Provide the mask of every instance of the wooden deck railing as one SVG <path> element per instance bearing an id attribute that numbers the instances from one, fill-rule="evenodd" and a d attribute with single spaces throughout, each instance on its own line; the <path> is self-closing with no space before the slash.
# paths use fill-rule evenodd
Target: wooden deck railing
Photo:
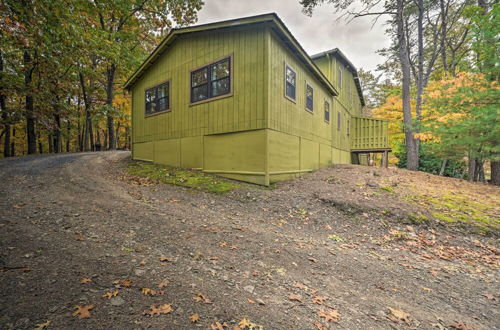
<path id="1" fill-rule="evenodd" d="M 351 150 L 361 150 L 382 149 L 386 149 L 390 148 L 388 142 L 388 122 L 385 120 L 366 117 L 352 117 L 350 124 L 351 144 Z"/>

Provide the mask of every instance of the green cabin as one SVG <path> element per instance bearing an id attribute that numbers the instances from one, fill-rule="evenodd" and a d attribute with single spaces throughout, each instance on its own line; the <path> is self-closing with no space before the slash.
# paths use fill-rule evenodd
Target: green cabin
<path id="1" fill-rule="evenodd" d="M 343 53 L 336 48 L 310 57 L 275 13 L 172 30 L 124 85 L 132 94 L 132 158 L 178 167 L 192 168 L 239 180 L 265 185 L 334 164 L 363 162 L 360 154 L 374 152 L 388 153 L 387 122 L 362 116 L 363 96 L 356 70 Z"/>

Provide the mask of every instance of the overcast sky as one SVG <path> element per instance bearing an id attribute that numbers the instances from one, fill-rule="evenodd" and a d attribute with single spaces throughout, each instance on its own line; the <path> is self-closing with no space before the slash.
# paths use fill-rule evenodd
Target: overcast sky
<path id="1" fill-rule="evenodd" d="M 334 48 L 339 47 L 357 68 L 362 68 L 371 70 L 375 69 L 376 65 L 383 62 L 383 58 L 376 54 L 376 50 L 388 46 L 389 42 L 384 33 L 384 27 L 382 23 L 376 24 L 372 29 L 372 22 L 370 18 L 360 18 L 348 23 L 343 18 L 339 20 L 339 14 L 334 13 L 334 9 L 329 5 L 324 5 L 317 8 L 311 18 L 303 14 L 298 0 L 205 0 L 205 5 L 199 13 L 199 24 L 212 22 L 272 12 L 276 12 L 302 46 L 310 55 Z"/>

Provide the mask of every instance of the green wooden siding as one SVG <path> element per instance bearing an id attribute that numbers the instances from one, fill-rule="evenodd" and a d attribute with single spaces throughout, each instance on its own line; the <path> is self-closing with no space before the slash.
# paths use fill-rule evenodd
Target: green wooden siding
<path id="1" fill-rule="evenodd" d="M 136 76 L 132 85 L 132 155 L 134 159 L 146 160 L 168 165 L 202 169 L 207 172 L 264 185 L 336 163 L 351 163 L 351 149 L 360 147 L 377 148 L 387 144 L 387 126 L 384 121 L 361 118 L 361 104 L 355 86 L 353 75 L 344 67 L 342 85 L 339 89 L 340 96 L 333 96 L 334 90 L 311 65 L 308 58 L 298 54 L 298 49 L 283 41 L 283 30 L 268 22 L 264 24 L 238 25 L 219 29 L 180 34 L 147 70 Z M 226 97 L 197 104 L 190 104 L 190 72 L 231 55 L 232 94 Z M 166 81 L 170 81 L 170 111 L 145 117 L 145 90 Z M 333 56 L 326 56 L 315 61 L 326 77 L 335 87 L 338 69 L 344 64 Z M 285 62 L 296 71 L 296 98 L 295 103 L 285 97 Z M 314 88 L 314 107 L 312 112 L 306 110 L 306 83 Z M 330 122 L 324 121 L 324 104 L 326 100 L 330 105 Z"/>
<path id="2" fill-rule="evenodd" d="M 264 86 L 264 26 L 251 29 L 239 28 L 217 32 L 203 32 L 191 36 L 187 35 L 180 37 L 175 43 L 132 87 L 133 104 L 133 142 L 147 142 L 151 141 L 257 129 L 265 127 L 265 110 L 266 102 Z M 233 96 L 190 106 L 190 71 L 228 55 L 233 55 L 232 66 Z M 147 117 L 144 116 L 144 92 L 146 88 L 156 85 L 169 79 L 171 83 L 170 97 L 171 111 Z"/>
<path id="3" fill-rule="evenodd" d="M 362 117 L 352 117 L 351 122 L 351 150 L 383 149 L 389 149 L 388 138 L 388 122 L 384 120 Z"/>

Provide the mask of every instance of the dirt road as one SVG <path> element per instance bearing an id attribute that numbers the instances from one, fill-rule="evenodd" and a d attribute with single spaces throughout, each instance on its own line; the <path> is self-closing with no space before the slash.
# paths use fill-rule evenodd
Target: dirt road
<path id="1" fill-rule="evenodd" d="M 355 191 L 357 186 L 333 184 L 328 179 L 347 170 L 367 171 L 355 166 L 324 169 L 300 179 L 280 184 L 273 190 L 246 185 L 226 195 L 211 194 L 160 184 L 134 184 L 124 173 L 129 154 L 125 152 L 101 152 L 0 160 L 0 276 L 1 282 L 0 325 L 1 329 L 29 329 L 48 324 L 47 329 L 207 329 L 221 325 L 222 329 L 242 328 L 289 329 L 496 329 L 500 320 L 498 275 L 499 255 L 497 236 L 482 236 L 454 231 L 442 226 L 403 223 L 397 213 L 384 216 L 367 209 L 347 207 L 334 198 L 340 190 Z M 73 315 L 76 306 L 91 306 L 90 317 L 80 318 L 86 313 Z M 166 304 L 171 305 L 153 315 L 144 312 Z M 389 170 L 373 169 L 382 177 Z M 197 323 L 189 319 L 194 314 L 200 315 Z M 394 197 L 381 196 L 389 205 Z"/>

